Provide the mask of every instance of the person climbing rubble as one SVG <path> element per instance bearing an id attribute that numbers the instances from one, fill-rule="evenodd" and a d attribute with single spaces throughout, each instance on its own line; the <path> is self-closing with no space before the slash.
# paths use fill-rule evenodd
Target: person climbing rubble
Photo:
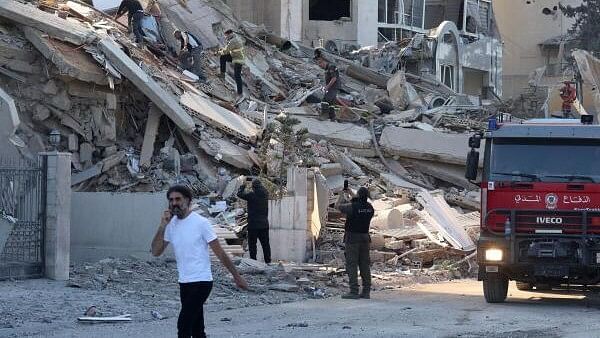
<path id="1" fill-rule="evenodd" d="M 337 66 L 333 63 L 328 61 L 323 55 L 320 49 L 314 51 L 314 58 L 316 62 L 321 68 L 325 70 L 325 85 L 323 88 L 324 96 L 323 100 L 325 104 L 321 104 L 323 113 L 327 113 L 330 120 L 335 121 L 336 116 L 334 107 L 337 103 L 337 94 L 340 87 L 340 75 Z"/>
<path id="2" fill-rule="evenodd" d="M 144 34 L 142 28 L 142 21 L 144 17 L 144 12 L 143 8 L 141 4 L 138 0 L 122 0 L 114 19 L 116 20 L 127 12 L 128 14 L 128 27 L 129 31 L 134 33 L 136 43 L 143 43 L 143 38 Z"/>
<path id="3" fill-rule="evenodd" d="M 202 82 L 207 81 L 202 68 L 203 46 L 199 39 L 190 32 L 177 30 L 172 34 L 180 43 L 180 48 L 179 59 L 183 68 L 197 75 Z"/>
<path id="4" fill-rule="evenodd" d="M 263 249 L 263 255 L 265 263 L 271 263 L 271 252 L 269 240 L 268 204 L 268 192 L 257 177 L 252 182 L 252 191 L 246 192 L 246 184 L 242 184 L 237 194 L 238 197 L 247 201 L 248 223 L 248 242 L 250 255 L 251 259 L 256 260 L 257 254 L 257 239 L 259 240 Z"/>
<path id="5" fill-rule="evenodd" d="M 178 337 L 206 337 L 205 332 L 203 307 L 213 287 L 213 279 L 211 269 L 211 262 L 208 247 L 212 249 L 215 255 L 230 272 L 237 287 L 241 289 L 248 289 L 248 284 L 238 272 L 227 254 L 222 247 L 209 220 L 192 211 L 190 207 L 192 196 L 190 189 L 184 186 L 172 186 L 167 193 L 167 198 L 169 202 L 169 209 L 164 211 L 157 231 L 151 245 L 151 251 L 154 257 L 160 256 L 169 244 L 173 243 L 179 278 L 181 304 L 182 304 L 177 324 L 178 332 Z"/>
<path id="6" fill-rule="evenodd" d="M 225 47 L 220 49 L 218 53 L 220 56 L 220 76 L 223 80 L 225 77 L 227 62 L 231 62 L 234 67 L 234 76 L 237 88 L 238 100 L 243 97 L 243 83 L 241 73 L 244 62 L 244 43 L 241 37 L 239 36 L 230 29 L 229 29 L 224 32 L 227 43 Z"/>
<path id="7" fill-rule="evenodd" d="M 336 203 L 336 208 L 346 215 L 344 240 L 345 246 L 346 270 L 348 274 L 350 287 L 350 292 L 342 296 L 342 298 L 349 299 L 370 298 L 371 281 L 370 264 L 370 240 L 369 229 L 371 220 L 374 215 L 374 207 L 368 202 L 369 194 L 368 188 L 363 187 L 359 188 L 355 196 L 348 187 L 348 182 L 344 181 L 344 190 Z M 359 268 L 362 282 L 362 291 L 359 295 L 358 272 Z"/>

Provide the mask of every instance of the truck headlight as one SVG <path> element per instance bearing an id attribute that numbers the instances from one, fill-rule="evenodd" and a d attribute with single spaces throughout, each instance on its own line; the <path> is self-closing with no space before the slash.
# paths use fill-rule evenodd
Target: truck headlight
<path id="1" fill-rule="evenodd" d="M 485 253 L 485 257 L 486 261 L 502 261 L 503 255 L 503 253 L 501 249 L 489 248 L 491 249 L 486 249 Z"/>

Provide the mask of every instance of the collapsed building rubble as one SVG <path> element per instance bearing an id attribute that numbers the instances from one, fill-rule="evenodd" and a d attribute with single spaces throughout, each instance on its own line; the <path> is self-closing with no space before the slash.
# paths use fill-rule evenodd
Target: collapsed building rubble
<path id="1" fill-rule="evenodd" d="M 174 2 L 160 1 L 164 15 L 144 45 L 133 44 L 125 27 L 92 7 L 68 1 L 51 7 L 9 0 L 0 1 L 0 94 L 15 101 L 20 123 L 2 124 L 0 137 L 22 140 L 17 147 L 24 158 L 49 148 L 45 135 L 57 129 L 63 137 L 57 149 L 72 152 L 72 189 L 79 191 L 160 191 L 175 183 L 188 185 L 197 197 L 203 214 L 212 218 L 230 254 L 243 256 L 244 205 L 232 195 L 243 181 L 237 178 L 240 174 L 260 177 L 275 200 L 271 204 L 272 241 L 277 259 L 301 262 L 317 262 L 341 268 L 343 218 L 331 207 L 347 178 L 352 189 L 367 185 L 377 209 L 373 230 L 372 260 L 384 270 L 406 273 L 415 268 L 434 268 L 449 258 L 462 259 L 474 249 L 472 228 L 478 225 L 477 203 L 471 199 L 477 187 L 464 179 L 461 173 L 467 152 L 467 133 L 482 129 L 495 108 L 459 94 L 440 82 L 400 71 L 390 75 L 332 54 L 325 55 L 340 66 L 342 82 L 335 122 L 320 119 L 323 71 L 312 61 L 313 49 L 275 39 L 264 28 L 238 21 L 221 1 Z M 235 86 L 230 73 L 224 79 L 218 78 L 218 60 L 211 50 L 219 44 L 225 28 L 233 28 L 245 38 L 247 54 L 244 70 L 245 98 L 240 102 L 235 101 Z M 184 73 L 162 45 L 177 48 L 168 34 L 174 25 L 198 35 L 207 49 L 202 62 L 208 81 L 201 83 Z M 199 21 L 189 13 L 200 11 L 208 14 Z"/>

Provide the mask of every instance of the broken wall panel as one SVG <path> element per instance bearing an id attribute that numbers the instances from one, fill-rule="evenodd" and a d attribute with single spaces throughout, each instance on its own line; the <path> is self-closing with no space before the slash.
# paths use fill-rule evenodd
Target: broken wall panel
<path id="1" fill-rule="evenodd" d="M 110 62 L 143 93 L 166 115 L 184 132 L 190 134 L 195 130 L 195 124 L 193 120 L 178 103 L 173 95 L 167 92 L 153 79 L 147 74 L 130 58 L 121 49 L 111 38 L 103 38 L 98 44 L 98 46 Z"/>
<path id="2" fill-rule="evenodd" d="M 447 134 L 439 132 L 423 131 L 415 129 L 387 126 L 384 129 L 379 142 L 384 151 L 389 154 L 412 158 L 452 164 L 465 165 L 467 154 L 470 149 L 468 145 L 469 134 Z"/>
<path id="3" fill-rule="evenodd" d="M 229 134 L 247 142 L 255 142 L 257 137 L 260 133 L 258 126 L 250 121 L 214 103 L 208 99 L 187 91 L 180 98 L 180 103 L 193 111 L 194 116 L 207 123 Z"/>
<path id="4" fill-rule="evenodd" d="M 318 140 L 324 139 L 336 145 L 362 149 L 368 149 L 372 147 L 371 140 L 371 134 L 366 128 L 349 123 L 340 123 L 328 121 L 320 121 L 315 119 L 297 116 L 295 118 L 299 120 L 300 124 L 296 125 L 295 129 L 307 128 L 309 137 Z"/>
<path id="5" fill-rule="evenodd" d="M 67 75 L 85 82 L 92 82 L 101 85 L 108 85 L 109 81 L 105 71 L 104 72 L 88 53 L 82 50 L 75 50 L 76 47 L 60 41 L 50 41 L 48 37 L 41 31 L 37 29 L 29 27 L 21 27 L 26 37 L 35 47 L 39 51 L 49 60 L 56 65 L 61 74 Z"/>
<path id="6" fill-rule="evenodd" d="M 23 25 L 33 27 L 38 29 L 57 39 L 79 45 L 91 42 L 97 37 L 93 30 L 89 29 L 79 21 L 62 19 L 55 15 L 42 11 L 31 5 L 22 3 L 12 0 L 0 0 L 0 16 Z"/>

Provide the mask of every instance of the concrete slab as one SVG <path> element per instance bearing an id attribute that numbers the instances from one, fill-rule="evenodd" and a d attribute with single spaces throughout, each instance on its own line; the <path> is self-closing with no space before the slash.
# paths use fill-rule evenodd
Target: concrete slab
<path id="1" fill-rule="evenodd" d="M 98 63 L 87 53 L 82 49 L 75 50 L 76 46 L 71 45 L 67 43 L 55 40 L 50 42 L 43 32 L 37 29 L 29 27 L 22 27 L 23 31 L 26 37 L 44 57 L 55 64 L 61 73 L 85 82 L 92 82 L 101 85 L 108 85 L 108 78 L 105 71 L 99 67 Z"/>
<path id="2" fill-rule="evenodd" d="M 219 156 L 222 161 L 241 169 L 249 169 L 253 167 L 253 162 L 250 158 L 247 150 L 236 145 L 224 139 L 209 139 L 211 140 L 201 141 L 199 143 L 200 148 L 204 150 L 207 154 L 214 157 Z"/>
<path id="3" fill-rule="evenodd" d="M 244 141 L 254 143 L 260 133 L 260 129 L 256 124 L 212 102 L 208 99 L 190 92 L 186 92 L 181 97 L 179 102 L 193 111 L 193 116 L 231 135 L 239 138 Z"/>
<path id="4" fill-rule="evenodd" d="M 154 150 L 154 146 L 162 112 L 153 105 L 151 105 L 148 114 L 148 118 L 146 124 L 143 143 L 142 146 L 139 165 L 142 167 L 146 167 L 150 166 L 152 157 Z"/>
<path id="5" fill-rule="evenodd" d="M 111 38 L 103 38 L 97 45 L 107 58 L 118 70 L 123 75 L 127 78 L 142 92 L 185 133 L 190 134 L 195 130 L 195 124 L 193 120 L 178 103 L 174 96 L 166 91 L 152 78 L 147 74 L 130 58 L 121 49 Z"/>
<path id="6" fill-rule="evenodd" d="M 453 164 L 464 165 L 466 161 L 467 154 L 470 149 L 468 145 L 469 134 L 450 134 L 389 126 L 384 129 L 379 142 L 384 151 L 391 155 L 420 159 Z"/>
<path id="7" fill-rule="evenodd" d="M 165 0 L 161 2 L 162 14 L 168 18 L 173 24 L 181 30 L 189 31 L 200 39 L 205 48 L 218 47 L 221 43 L 215 33 L 214 27 L 220 26 L 226 28 L 237 28 L 237 20 L 233 20 L 233 14 L 230 8 L 221 1 L 188 1 L 182 2 L 174 0 Z"/>
<path id="8" fill-rule="evenodd" d="M 55 15 L 38 9 L 32 5 L 19 2 L 12 0 L 0 0 L 0 16 L 20 24 L 38 29 L 57 39 L 75 44 L 80 45 L 93 41 L 97 36 L 94 31 L 88 28 L 81 22 L 74 20 L 65 20 Z"/>
<path id="9" fill-rule="evenodd" d="M 299 120 L 301 124 L 295 125 L 296 130 L 303 128 L 308 128 L 308 137 L 318 140 L 324 139 L 336 145 L 362 149 L 367 149 L 372 148 L 370 132 L 365 128 L 349 123 L 340 123 L 328 121 L 322 121 L 306 117 L 296 116 L 295 118 Z"/>
<path id="10" fill-rule="evenodd" d="M 432 161 L 416 160 L 414 159 L 410 161 L 411 166 L 420 172 L 434 177 L 441 180 L 466 189 L 472 189 L 476 187 L 465 178 L 465 166 L 451 164 L 431 162 Z"/>
<path id="11" fill-rule="evenodd" d="M 476 246 L 465 230 L 463 225 L 458 220 L 456 211 L 447 204 L 444 198 L 442 191 L 429 192 L 424 190 L 417 195 L 417 199 L 424 209 L 432 217 L 429 221 L 443 236 L 453 247 L 459 250 L 468 251 L 474 250 Z"/>

